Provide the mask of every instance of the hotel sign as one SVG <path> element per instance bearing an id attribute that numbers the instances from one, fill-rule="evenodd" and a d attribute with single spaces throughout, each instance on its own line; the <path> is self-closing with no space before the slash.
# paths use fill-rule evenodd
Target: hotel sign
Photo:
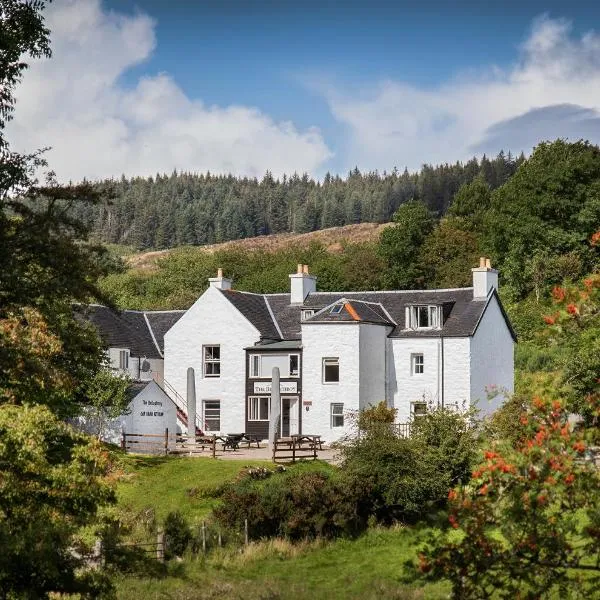
<path id="1" fill-rule="evenodd" d="M 272 386 L 272 382 L 254 382 L 254 394 L 271 394 Z M 280 382 L 280 393 L 285 394 L 293 393 L 297 393 L 297 382 Z"/>

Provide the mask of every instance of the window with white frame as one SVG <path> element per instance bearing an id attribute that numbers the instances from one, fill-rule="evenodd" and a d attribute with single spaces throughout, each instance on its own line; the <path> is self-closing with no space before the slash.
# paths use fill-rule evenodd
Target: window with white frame
<path id="1" fill-rule="evenodd" d="M 322 375 L 323 383 L 339 383 L 339 357 L 330 357 L 328 358 L 323 358 L 322 369 Z"/>
<path id="2" fill-rule="evenodd" d="M 203 400 L 203 414 L 204 428 L 208 431 L 220 431 L 220 419 L 221 409 L 220 400 Z"/>
<path id="3" fill-rule="evenodd" d="M 256 397 L 258 396 L 248 397 L 248 421 L 268 421 L 270 418 L 270 397 L 266 396 Z"/>
<path id="4" fill-rule="evenodd" d="M 119 368 L 122 370 L 127 370 L 129 367 L 129 351 L 127 350 L 121 350 L 119 353 Z"/>
<path id="5" fill-rule="evenodd" d="M 330 422 L 331 428 L 336 428 L 344 426 L 344 422 L 343 403 L 331 403 L 330 408 Z"/>
<path id="6" fill-rule="evenodd" d="M 333 306 L 330 310 L 330 314 L 337 314 L 341 313 L 344 307 L 344 304 L 340 303 Z"/>
<path id="7" fill-rule="evenodd" d="M 416 418 L 421 417 L 427 414 L 427 403 L 423 401 L 419 401 L 417 402 L 413 402 L 411 406 L 412 410 L 412 416 Z"/>
<path id="8" fill-rule="evenodd" d="M 299 368 L 300 364 L 300 359 L 299 354 L 289 354 L 289 377 L 299 377 L 300 372 Z"/>
<path id="9" fill-rule="evenodd" d="M 220 377 L 221 370 L 220 369 L 220 345 L 205 345 L 203 348 L 203 369 L 204 377 Z"/>
<path id="10" fill-rule="evenodd" d="M 414 329 L 433 329 L 441 327 L 441 307 L 433 305 L 415 305 L 407 307 L 406 311 L 407 323 L 407 328 Z"/>
<path id="11" fill-rule="evenodd" d="M 315 314 L 315 310 L 311 309 L 303 309 L 301 312 L 301 318 L 302 320 L 306 320 L 313 316 Z"/>
<path id="12" fill-rule="evenodd" d="M 412 364 L 411 371 L 413 375 L 419 375 L 424 373 L 424 354 L 411 354 L 411 362 Z"/>
<path id="13" fill-rule="evenodd" d="M 257 378 L 261 377 L 261 355 L 254 354 L 249 356 L 250 366 L 250 378 Z"/>

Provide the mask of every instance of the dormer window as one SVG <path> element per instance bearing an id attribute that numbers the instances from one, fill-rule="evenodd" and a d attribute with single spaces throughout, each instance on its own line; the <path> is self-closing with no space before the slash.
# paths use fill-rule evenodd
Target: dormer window
<path id="1" fill-rule="evenodd" d="M 301 318 L 303 321 L 308 319 L 312 317 L 315 313 L 315 310 L 311 309 L 303 309 L 301 312 Z"/>
<path id="2" fill-rule="evenodd" d="M 407 307 L 406 313 L 407 321 L 407 328 L 412 329 L 437 329 L 441 327 L 441 307 L 434 305 L 416 305 Z"/>

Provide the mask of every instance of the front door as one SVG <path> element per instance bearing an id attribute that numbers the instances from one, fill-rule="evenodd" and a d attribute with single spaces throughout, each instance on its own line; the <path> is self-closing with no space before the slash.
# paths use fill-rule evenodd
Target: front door
<path id="1" fill-rule="evenodd" d="M 281 402 L 281 433 L 282 437 L 287 437 L 299 433 L 299 401 L 298 397 L 282 397 Z"/>

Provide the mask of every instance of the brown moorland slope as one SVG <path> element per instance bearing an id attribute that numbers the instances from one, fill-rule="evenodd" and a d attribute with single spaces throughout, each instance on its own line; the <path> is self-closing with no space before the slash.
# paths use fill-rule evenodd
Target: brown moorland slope
<path id="1" fill-rule="evenodd" d="M 320 243 L 331 253 L 341 252 L 344 243 L 365 243 L 377 241 L 382 230 L 390 225 L 390 223 L 361 223 L 337 227 L 329 228 L 303 234 L 291 233 L 283 233 L 229 241 L 221 243 L 199 246 L 197 250 L 211 253 L 222 250 L 229 250 L 233 249 L 247 251 L 262 250 L 268 252 L 275 252 L 291 246 L 300 247 L 305 247 L 313 243 Z M 152 270 L 156 268 L 158 260 L 174 249 L 166 249 L 157 251 L 144 252 L 123 257 L 128 267 L 137 270 Z"/>

